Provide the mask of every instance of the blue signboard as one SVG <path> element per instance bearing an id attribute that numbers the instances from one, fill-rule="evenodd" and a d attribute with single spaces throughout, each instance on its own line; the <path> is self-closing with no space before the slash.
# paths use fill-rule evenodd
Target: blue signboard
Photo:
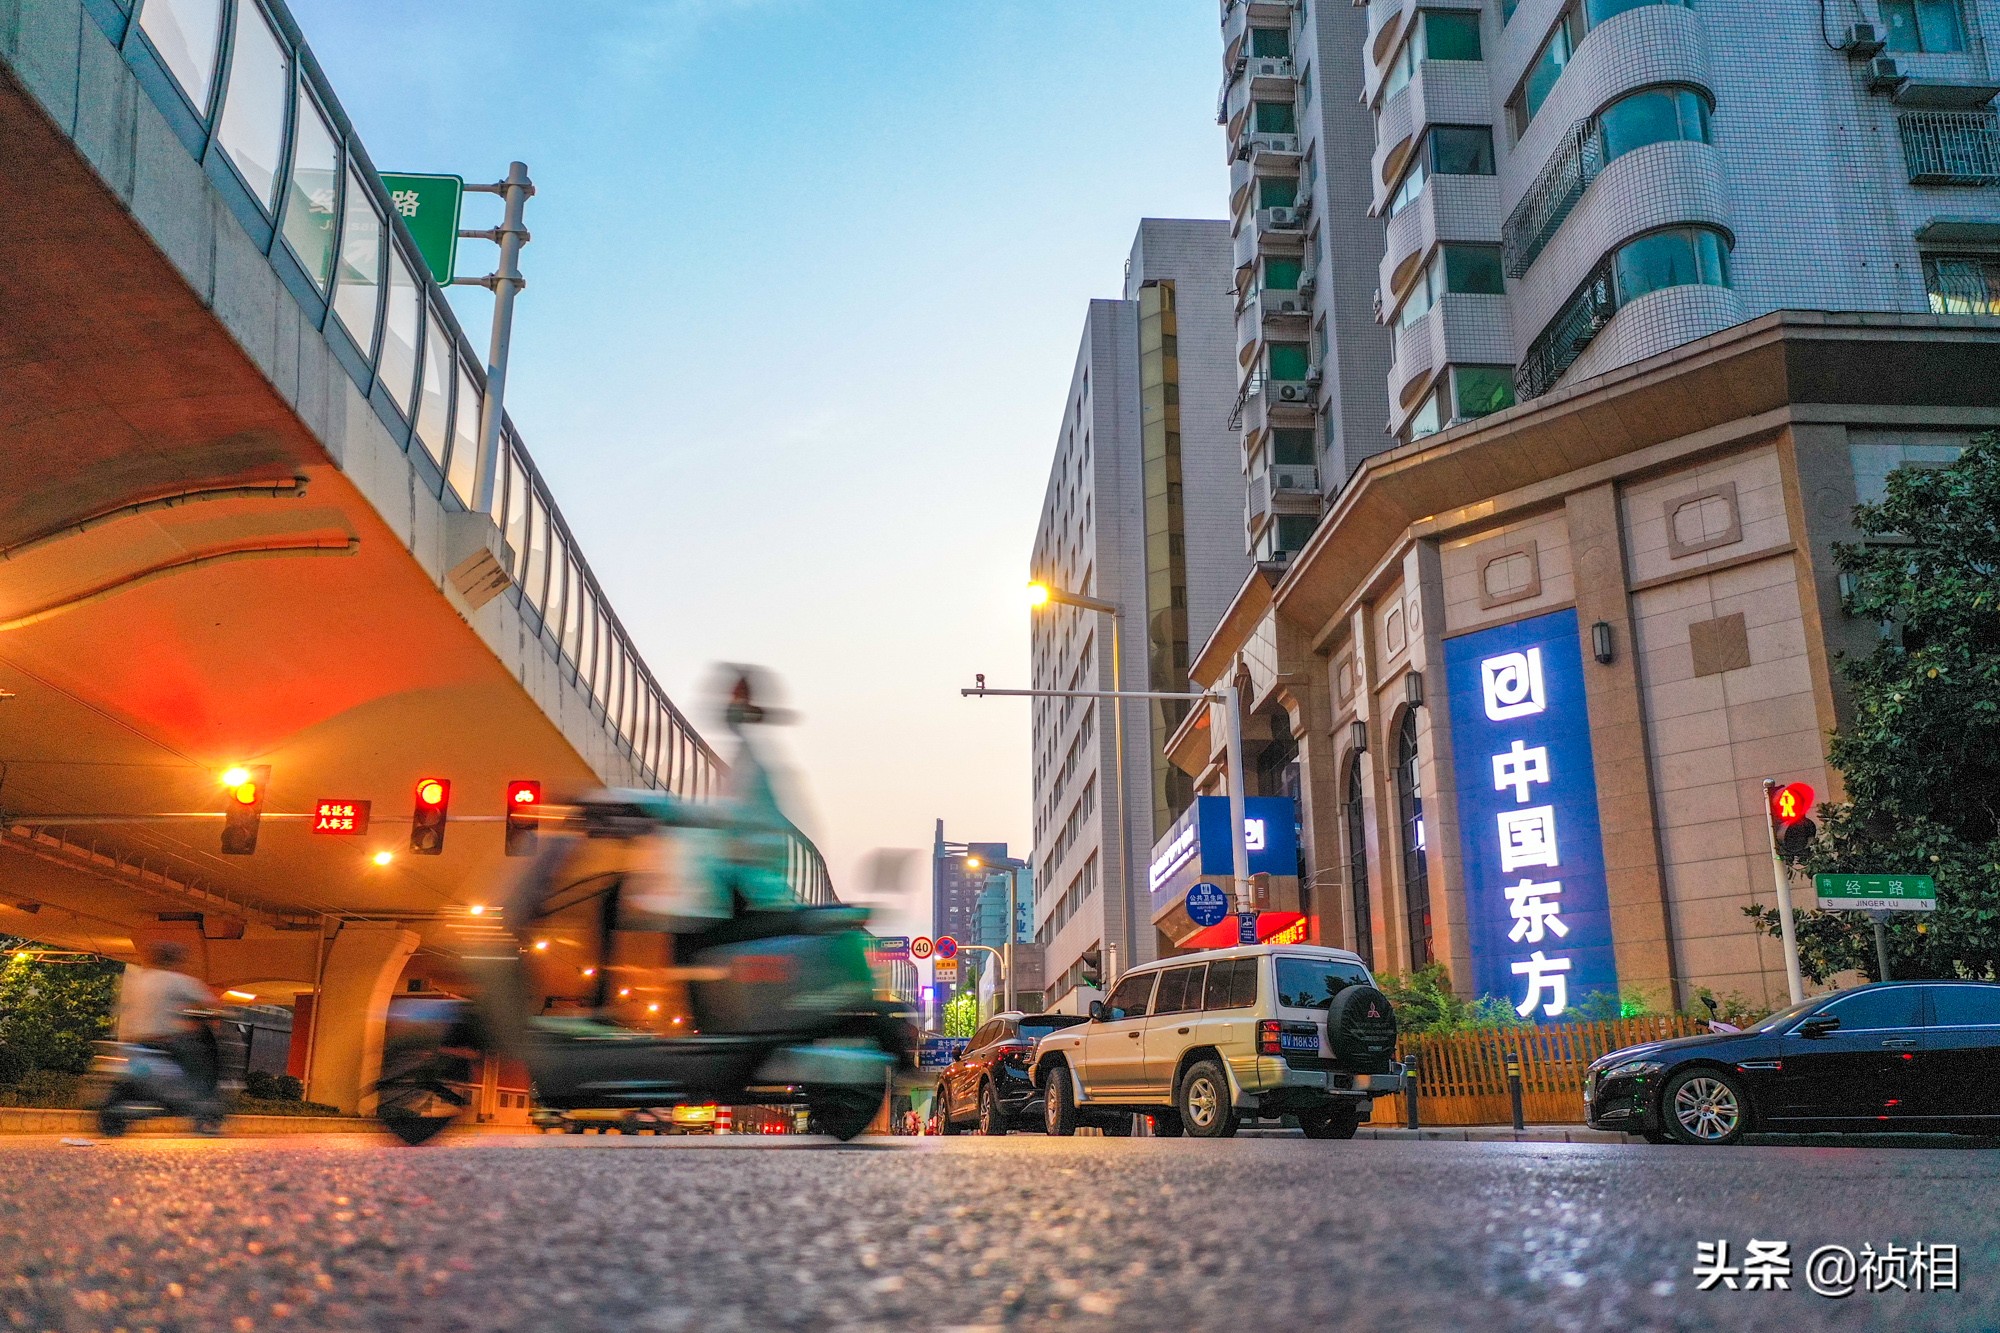
<path id="1" fill-rule="evenodd" d="M 1202 882 L 1195 885 L 1189 892 L 1185 900 L 1185 907 L 1188 915 L 1195 925 L 1205 928 L 1219 924 L 1229 912 L 1230 900 L 1218 885 L 1208 882 Z"/>
<path id="2" fill-rule="evenodd" d="M 1258 921 L 1259 913 L 1251 911 L 1238 914 L 1239 940 L 1240 945 L 1253 945 L 1258 943 Z"/>
<path id="3" fill-rule="evenodd" d="M 1616 994 L 1618 988 L 1577 617 L 1573 608 L 1445 641 L 1446 673 L 1475 993 L 1504 996 L 1525 1019 L 1558 1019 L 1595 991 Z"/>
<path id="4" fill-rule="evenodd" d="M 942 1069 L 955 1062 L 969 1045 L 969 1039 L 962 1038 L 924 1036 L 920 1043 L 917 1062 L 919 1068 Z"/>
<path id="5" fill-rule="evenodd" d="M 1155 914 L 1184 897 L 1190 878 L 1206 875 L 1234 875 L 1233 846 L 1229 828 L 1229 803 L 1226 797 L 1200 796 L 1155 846 L 1149 869 L 1150 901 Z M 1245 836 L 1250 874 L 1298 875 L 1297 803 L 1287 797 L 1254 797 L 1245 799 Z"/>

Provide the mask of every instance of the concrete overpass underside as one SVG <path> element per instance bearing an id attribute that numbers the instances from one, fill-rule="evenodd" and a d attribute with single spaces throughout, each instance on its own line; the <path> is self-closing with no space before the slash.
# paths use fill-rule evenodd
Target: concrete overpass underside
<path id="1" fill-rule="evenodd" d="M 194 944 L 210 981 L 274 1002 L 318 991 L 312 1095 L 355 1108 L 370 1072 L 387 994 L 413 976 L 450 984 L 453 956 L 492 925 L 475 916 L 507 869 L 500 818 L 509 780 L 539 779 L 548 797 L 603 785 L 663 785 L 698 794 L 714 781 L 715 756 L 688 732 L 672 776 L 641 761 L 589 681 L 514 588 L 488 601 L 467 600 L 450 573 L 484 549 L 500 569 L 519 569 L 494 520 L 440 496 L 333 354 L 315 316 L 295 301 L 120 60 L 117 49 L 73 0 L 48 0 L 0 40 L 0 932 L 131 959 L 145 937 L 173 933 Z M 222 770 L 240 763 L 271 767 L 255 855 L 221 854 Z M 441 856 L 411 856 L 408 843 L 415 783 L 433 775 L 451 780 L 451 821 Z M 372 801 L 372 826 L 363 837 L 315 836 L 306 816 L 322 797 Z"/>

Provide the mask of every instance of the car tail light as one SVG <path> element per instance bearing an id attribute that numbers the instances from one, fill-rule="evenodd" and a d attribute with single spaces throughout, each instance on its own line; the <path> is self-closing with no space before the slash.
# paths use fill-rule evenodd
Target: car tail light
<path id="1" fill-rule="evenodd" d="M 1282 1055 L 1281 1024 L 1278 1020 L 1263 1020 L 1258 1023 L 1257 1050 L 1260 1055 L 1277 1056 Z"/>

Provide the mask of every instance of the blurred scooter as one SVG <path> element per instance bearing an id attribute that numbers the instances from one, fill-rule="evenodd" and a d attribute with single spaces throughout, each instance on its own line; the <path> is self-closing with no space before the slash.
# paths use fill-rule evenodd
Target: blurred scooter
<path id="1" fill-rule="evenodd" d="M 177 1116 L 191 1120 L 198 1134 L 220 1136 L 225 1122 L 224 1094 L 231 1090 L 222 1076 L 224 1039 L 218 1011 L 189 1009 L 182 1013 L 196 1025 L 193 1035 L 177 1044 L 181 1057 L 161 1045 L 101 1040 L 85 1081 L 99 1107 L 99 1131 L 104 1138 L 119 1138 L 132 1124 L 149 1119 Z"/>

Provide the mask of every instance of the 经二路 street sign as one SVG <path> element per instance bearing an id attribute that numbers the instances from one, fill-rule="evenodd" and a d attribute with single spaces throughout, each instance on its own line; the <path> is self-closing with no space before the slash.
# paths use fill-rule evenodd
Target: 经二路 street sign
<path id="1" fill-rule="evenodd" d="M 1935 878 L 1924 875 L 1850 875 L 1816 874 L 1814 880 L 1819 909 L 1824 910 L 1936 910 L 1937 896 Z"/>
<path id="2" fill-rule="evenodd" d="M 435 280 L 442 286 L 452 284 L 464 189 L 463 179 L 457 175 L 385 174 L 381 178 L 395 211 L 408 229 Z"/>

